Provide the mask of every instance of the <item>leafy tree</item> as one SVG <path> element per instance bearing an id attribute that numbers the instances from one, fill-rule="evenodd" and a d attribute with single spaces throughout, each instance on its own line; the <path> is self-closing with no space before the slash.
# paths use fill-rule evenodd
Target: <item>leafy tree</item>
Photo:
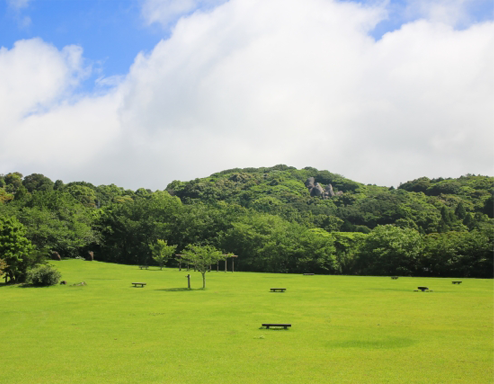
<path id="1" fill-rule="evenodd" d="M 23 175 L 21 173 L 17 172 L 12 172 L 14 173 L 10 173 L 5 176 L 4 177 L 4 181 L 6 185 L 6 191 L 10 193 L 15 193 L 17 190 L 22 184 L 22 179 Z"/>
<path id="2" fill-rule="evenodd" d="M 96 193 L 94 189 L 88 186 L 79 184 L 71 183 L 66 186 L 63 190 L 69 193 L 80 202 L 87 207 L 96 207 Z"/>
<path id="3" fill-rule="evenodd" d="M 340 274 L 355 274 L 355 265 L 359 247 L 363 242 L 367 235 L 359 232 L 332 232 L 331 235 L 335 249 L 335 254 Z"/>
<path id="4" fill-rule="evenodd" d="M 227 256 L 225 256 L 222 252 L 218 250 L 214 247 L 209 245 L 202 246 L 198 245 L 188 245 L 185 250 L 182 251 L 182 258 L 191 264 L 202 274 L 203 282 L 203 289 L 207 288 L 206 287 L 206 279 L 205 275 L 211 265 L 216 263 L 220 260 L 224 260 Z"/>
<path id="5" fill-rule="evenodd" d="M 474 230 L 470 232 L 455 232 L 437 233 L 431 234 L 425 237 L 425 244 L 424 257 L 422 261 L 424 271 L 426 275 L 445 277 L 475 277 L 492 278 L 494 273 L 493 266 L 494 253 L 492 252 L 492 248 L 494 233 L 489 229 L 484 230 Z"/>
<path id="6" fill-rule="evenodd" d="M 14 200 L 19 201 L 20 201 L 27 199 L 29 197 L 29 193 L 27 189 L 22 185 L 20 185 L 17 189 L 14 195 Z"/>
<path id="7" fill-rule="evenodd" d="M 177 228 L 177 222 L 182 216 L 183 205 L 178 198 L 172 196 L 167 192 L 159 191 L 152 194 L 150 198 L 138 198 L 119 203 L 115 202 L 102 208 L 96 220 L 96 225 L 99 229 L 104 240 L 96 249 L 105 261 L 134 264 L 145 264 L 152 254 L 149 244 L 155 243 L 157 239 L 167 238 L 171 243 L 178 244 L 180 249 L 181 245 L 177 239 L 181 235 Z"/>
<path id="8" fill-rule="evenodd" d="M 415 230 L 408 228 L 401 228 L 391 225 L 377 226 L 364 240 L 359 250 L 359 265 L 360 269 L 363 274 L 378 275 L 403 275 L 401 276 L 413 275 L 417 269 L 419 262 L 419 258 L 423 249 L 423 242 L 420 234 Z"/>
<path id="9" fill-rule="evenodd" d="M 58 252 L 65 257 L 76 257 L 84 247 L 99 243 L 99 234 L 93 227 L 96 217 L 93 210 L 85 206 L 68 193 L 54 190 L 52 191 L 36 191 L 23 203 L 24 205 L 16 214 L 18 218 L 25 226 L 27 231 L 26 236 L 38 249 L 47 249 Z"/>
<path id="10" fill-rule="evenodd" d="M 0 205 L 4 203 L 8 202 L 14 199 L 14 195 L 11 194 L 7 192 L 4 188 L 0 188 Z"/>
<path id="11" fill-rule="evenodd" d="M 489 218 L 494 218 L 494 190 L 492 190 L 489 197 L 485 200 L 484 206 L 483 209 L 483 213 L 487 214 Z"/>
<path id="12" fill-rule="evenodd" d="M 153 259 L 158 263 L 161 270 L 164 265 L 169 258 L 169 257 L 173 255 L 177 247 L 176 245 L 167 245 L 167 240 L 157 239 L 156 243 L 151 245 L 152 255 Z"/>
<path id="13" fill-rule="evenodd" d="M 34 248 L 30 241 L 25 237 L 26 231 L 23 225 L 17 221 L 14 217 L 8 218 L 0 217 L 0 257 L 7 265 L 4 271 L 6 282 L 15 283 L 21 282 L 24 280 L 27 269 L 29 266 L 29 259 L 34 249 Z"/>
<path id="14" fill-rule="evenodd" d="M 399 189 L 403 189 L 412 192 L 424 192 L 425 194 L 426 190 L 430 187 L 430 179 L 426 177 L 421 177 L 421 178 L 413 180 L 414 181 L 409 181 L 403 184 L 400 184 Z"/>
<path id="15" fill-rule="evenodd" d="M 34 173 L 30 175 L 26 176 L 22 182 L 23 186 L 27 189 L 28 192 L 39 191 L 48 191 L 53 189 L 54 183 L 47 177 L 41 174 Z"/>
<path id="16" fill-rule="evenodd" d="M 425 193 L 428 195 L 433 196 L 437 196 L 441 194 L 457 194 L 460 190 L 461 186 L 459 182 L 458 181 L 450 180 L 445 180 L 435 184 L 431 185 L 427 190 Z"/>

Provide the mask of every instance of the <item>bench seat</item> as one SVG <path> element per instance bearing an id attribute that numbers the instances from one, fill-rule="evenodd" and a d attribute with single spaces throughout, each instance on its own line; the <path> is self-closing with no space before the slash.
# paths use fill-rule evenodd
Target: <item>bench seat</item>
<path id="1" fill-rule="evenodd" d="M 269 329 L 271 327 L 283 327 L 284 329 L 288 329 L 288 327 L 291 327 L 291 324 L 273 323 L 264 323 L 261 325 L 267 329 Z"/>
<path id="2" fill-rule="evenodd" d="M 285 288 L 270 288 L 271 291 L 274 292 L 278 291 L 283 292 L 287 289 Z"/>

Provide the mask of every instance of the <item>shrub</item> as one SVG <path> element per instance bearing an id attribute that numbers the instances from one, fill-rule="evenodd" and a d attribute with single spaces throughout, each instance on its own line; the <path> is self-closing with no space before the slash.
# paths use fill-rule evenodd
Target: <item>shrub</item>
<path id="1" fill-rule="evenodd" d="M 54 285 L 58 283 L 61 277 L 61 273 L 49 265 L 42 265 L 34 268 L 28 271 L 27 278 L 27 283 L 38 286 L 47 286 Z"/>

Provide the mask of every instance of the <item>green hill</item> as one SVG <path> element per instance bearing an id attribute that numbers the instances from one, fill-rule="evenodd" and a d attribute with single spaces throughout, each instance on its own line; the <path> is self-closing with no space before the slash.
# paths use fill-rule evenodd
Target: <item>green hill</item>
<path id="1" fill-rule="evenodd" d="M 492 277 L 494 233 L 493 204 L 494 176 L 467 175 L 454 179 L 429 179 L 424 177 L 402 184 L 397 188 L 362 184 L 331 172 L 308 167 L 300 170 L 283 164 L 272 167 L 235 169 L 222 171 L 205 178 L 188 181 L 172 181 L 164 191 L 126 190 L 113 184 L 96 186 L 84 181 L 65 184 L 60 179 L 54 182 L 40 174 L 24 176 L 16 172 L 0 176 L 0 219 L 14 218 L 24 226 L 27 238 L 40 254 L 49 255 L 54 251 L 63 257 L 87 256 L 91 251 L 97 260 L 131 264 L 154 264 L 152 248 L 159 238 L 176 247 L 179 254 L 188 244 L 211 245 L 223 251 L 239 255 L 237 268 L 244 271 L 305 272 L 347 274 Z M 167 265 L 176 265 L 172 258 Z"/>

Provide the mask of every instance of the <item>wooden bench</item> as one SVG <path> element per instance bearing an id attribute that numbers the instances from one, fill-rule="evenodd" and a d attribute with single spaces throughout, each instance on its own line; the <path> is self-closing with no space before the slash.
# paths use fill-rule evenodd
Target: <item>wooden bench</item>
<path id="1" fill-rule="evenodd" d="M 291 324 L 287 324 L 269 323 L 265 323 L 261 325 L 264 327 L 266 327 L 266 329 L 269 329 L 271 327 L 283 327 L 284 329 L 288 329 L 288 327 L 291 327 Z"/>
<path id="2" fill-rule="evenodd" d="M 418 289 L 419 290 L 423 292 L 425 291 L 429 291 L 429 288 L 427 287 L 417 287 Z"/>
<path id="3" fill-rule="evenodd" d="M 133 283 L 134 287 L 136 287 L 140 285 L 141 287 L 141 288 L 145 286 L 146 284 L 147 283 L 137 282 L 133 282 L 132 285 Z"/>
<path id="4" fill-rule="evenodd" d="M 452 281 L 452 284 L 458 284 L 458 285 L 462 283 L 462 281 Z"/>
<path id="5" fill-rule="evenodd" d="M 146 269 L 146 270 L 150 267 L 146 266 L 139 266 L 140 269 L 143 270 L 141 269 Z"/>
<path id="6" fill-rule="evenodd" d="M 273 292 L 280 291 L 278 292 L 283 292 L 287 289 L 285 288 L 270 288 L 270 291 Z"/>
<path id="7" fill-rule="evenodd" d="M 398 279 L 398 276 L 391 276 L 391 279 Z"/>
<path id="8" fill-rule="evenodd" d="M 303 275 L 314 275 L 314 273 L 303 273 Z"/>

